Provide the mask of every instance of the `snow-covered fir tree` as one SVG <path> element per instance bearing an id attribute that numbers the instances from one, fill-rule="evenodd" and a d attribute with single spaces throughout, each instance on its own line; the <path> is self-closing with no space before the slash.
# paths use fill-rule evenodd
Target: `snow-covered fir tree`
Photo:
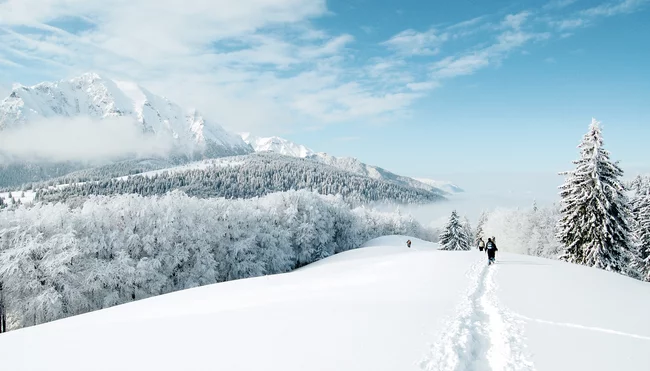
<path id="1" fill-rule="evenodd" d="M 634 265 L 639 272 L 641 278 L 650 281 L 650 185 L 642 184 L 637 190 L 632 202 L 632 207 L 633 223 L 632 223 L 636 246 Z"/>
<path id="2" fill-rule="evenodd" d="M 580 151 L 580 159 L 574 162 L 576 169 L 560 174 L 568 176 L 561 188 L 561 218 L 559 222 L 558 240 L 564 245 L 564 250 L 560 258 L 567 261 L 612 271 L 625 273 L 630 256 L 630 243 L 628 219 L 629 211 L 624 185 L 620 179 L 624 173 L 618 164 L 611 161 L 609 152 L 604 149 L 600 123 L 593 118 L 589 130 L 578 147 Z"/>
<path id="3" fill-rule="evenodd" d="M 471 243 L 467 234 L 465 226 L 461 221 L 456 211 L 454 210 L 451 215 L 449 220 L 440 236 L 440 243 L 442 247 L 442 250 L 470 250 Z"/>

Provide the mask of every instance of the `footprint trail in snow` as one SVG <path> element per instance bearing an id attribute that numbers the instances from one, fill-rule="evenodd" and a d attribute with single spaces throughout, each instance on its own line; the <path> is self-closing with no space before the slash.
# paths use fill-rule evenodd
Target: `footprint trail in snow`
<path id="1" fill-rule="evenodd" d="M 422 368 L 427 371 L 459 371 L 463 370 L 472 371 L 523 371 L 536 370 L 525 351 L 522 323 L 506 309 L 499 305 L 495 291 L 496 287 L 495 276 L 498 270 L 498 266 L 488 266 L 481 260 L 472 265 L 467 274 L 470 278 L 471 284 L 458 309 L 457 313 L 439 339 L 433 346 L 429 354 L 421 364 Z"/>

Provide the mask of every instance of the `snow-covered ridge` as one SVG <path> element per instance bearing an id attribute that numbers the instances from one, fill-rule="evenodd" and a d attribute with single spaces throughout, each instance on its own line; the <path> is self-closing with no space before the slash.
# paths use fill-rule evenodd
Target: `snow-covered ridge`
<path id="1" fill-rule="evenodd" d="M 251 145 L 256 152 L 272 152 L 288 156 L 311 159 L 355 174 L 369 177 L 375 179 L 388 181 L 402 185 L 434 192 L 443 193 L 456 193 L 464 191 L 449 182 L 432 180 L 426 179 L 426 181 L 398 175 L 379 167 L 366 164 L 355 158 L 351 157 L 336 157 L 323 152 L 316 152 L 304 146 L 279 137 L 258 137 L 254 136 L 249 133 L 240 134 L 245 142 Z"/>
<path id="2" fill-rule="evenodd" d="M 93 73 L 87 73 L 73 79 L 54 82 L 44 82 L 30 87 L 15 85 L 10 96 L 0 102 L 0 131 L 23 127 L 37 120 L 72 117 L 88 117 L 92 119 L 104 119 L 113 117 L 131 117 L 141 126 L 142 132 L 156 133 L 173 139 L 176 147 L 185 153 L 196 151 L 208 151 L 215 155 L 231 155 L 251 153 L 252 149 L 238 136 L 226 131 L 218 125 L 207 120 L 199 112 L 186 110 L 165 98 L 156 95 L 132 82 L 112 80 Z"/>

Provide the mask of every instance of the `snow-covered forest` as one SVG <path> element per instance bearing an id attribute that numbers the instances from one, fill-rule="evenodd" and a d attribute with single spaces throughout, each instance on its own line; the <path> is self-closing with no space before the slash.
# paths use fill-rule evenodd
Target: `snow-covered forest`
<path id="1" fill-rule="evenodd" d="M 218 282 L 289 271 L 333 254 L 358 247 L 366 241 L 379 236 L 397 234 L 414 236 L 431 241 L 435 236 L 409 217 L 393 213 L 382 213 L 362 207 L 351 209 L 340 197 L 319 195 L 305 191 L 291 191 L 246 200 L 204 199 L 190 197 L 180 192 L 150 197 L 127 195 L 91 197 L 78 208 L 72 208 L 64 204 L 43 204 L 0 212 L 0 274 L 7 314 L 8 328 L 15 329 L 178 290 Z"/>
<path id="2" fill-rule="evenodd" d="M 402 203 L 421 203 L 438 201 L 444 198 L 439 193 L 401 185 L 358 175 L 309 160 L 272 154 L 255 154 L 242 157 L 234 157 L 232 162 L 198 169 L 133 176 L 126 179 L 112 179 L 89 182 L 82 178 L 78 179 L 81 183 L 74 183 L 66 187 L 38 190 L 36 200 L 47 202 L 55 202 L 93 195 L 105 195 L 135 193 L 145 196 L 163 194 L 173 190 L 181 190 L 192 196 L 204 197 L 248 198 L 261 196 L 275 192 L 304 189 L 324 194 L 342 195 L 348 201 L 360 203 L 375 201 L 392 201 Z"/>

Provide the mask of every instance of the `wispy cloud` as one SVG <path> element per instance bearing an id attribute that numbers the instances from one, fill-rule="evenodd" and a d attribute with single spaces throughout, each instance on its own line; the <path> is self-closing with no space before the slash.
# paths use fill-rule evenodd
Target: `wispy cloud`
<path id="1" fill-rule="evenodd" d="M 548 57 L 544 59 L 544 62 L 549 64 L 553 64 L 557 63 L 557 60 L 553 57 Z"/>
<path id="2" fill-rule="evenodd" d="M 496 36 L 495 42 L 488 46 L 476 49 L 459 56 L 449 56 L 437 62 L 432 65 L 432 73 L 434 79 L 441 79 L 472 74 L 479 70 L 494 64 L 498 64 L 512 51 L 523 46 L 530 41 L 545 39 L 549 37 L 549 33 L 538 33 L 526 32 L 521 30 L 522 26 L 531 13 L 526 11 L 521 13 L 507 15 L 500 24 L 501 27 L 507 29 Z"/>
<path id="3" fill-rule="evenodd" d="M 548 10 L 554 10 L 563 9 L 577 2 L 579 0 L 553 0 L 543 6 L 543 9 Z"/>
<path id="4" fill-rule="evenodd" d="M 295 126 L 307 122 L 347 121 L 392 114 L 397 110 L 406 109 L 414 97 L 405 84 L 386 84 L 384 76 L 369 77 L 366 67 L 374 62 L 353 60 L 355 38 L 348 34 L 332 34 L 311 24 L 309 19 L 329 14 L 324 0 L 242 0 L 234 3 L 226 0 L 169 0 L 164 5 L 152 0 L 109 0 L 98 2 L 87 2 L 63 0 L 8 0 L 0 3 L 0 57 L 5 63 L 19 64 L 23 61 L 57 63 L 46 69 L 53 80 L 91 70 L 116 78 L 133 80 L 184 105 L 198 108 L 230 128 L 273 132 L 279 127 Z"/>
<path id="5" fill-rule="evenodd" d="M 614 16 L 620 14 L 631 13 L 636 11 L 643 6 L 648 3 L 648 0 L 624 0 L 616 2 L 607 3 L 594 7 L 585 10 L 580 13 L 592 17 L 598 16 Z"/>
<path id="6" fill-rule="evenodd" d="M 571 37 L 573 30 L 594 24 L 599 18 L 634 12 L 643 9 L 643 5 L 650 0 L 623 0 L 616 2 L 610 2 L 589 8 L 585 8 L 558 15 L 556 10 L 578 7 L 580 3 L 576 0 L 554 0 L 536 9 L 523 10 L 502 16 L 498 19 L 490 15 L 485 15 L 451 25 L 436 32 L 433 28 L 427 34 L 440 36 L 428 45 L 436 45 L 435 52 L 439 51 L 438 47 L 443 44 L 445 49 L 453 52 L 441 52 L 429 57 L 428 64 L 429 75 L 425 78 L 419 76 L 407 86 L 415 91 L 422 86 L 423 90 L 439 86 L 441 80 L 470 75 L 492 66 L 498 66 L 515 51 L 520 50 L 520 54 L 530 55 L 530 45 L 540 41 Z M 404 48 L 396 51 L 397 55 L 403 54 L 409 50 L 420 50 L 426 33 L 419 33 L 410 29 L 397 34 L 385 44 L 399 40 Z M 469 40 L 476 40 L 474 45 L 458 48 L 455 42 L 464 37 L 463 44 L 467 44 Z M 413 72 L 418 70 L 415 61 L 408 65 Z M 546 63 L 556 63 L 554 58 L 546 58 Z M 429 47 L 429 51 L 435 50 Z"/>
<path id="7" fill-rule="evenodd" d="M 212 0 L 170 0 L 163 3 L 153 0 L 115 0 L 93 1 L 61 0 L 0 0 L 0 66 L 12 75 L 25 68 L 56 79 L 92 70 L 119 79 L 133 80 L 185 106 L 198 108 L 233 131 L 257 131 L 260 135 L 273 134 L 279 129 L 295 128 L 306 123 L 316 127 L 333 122 L 379 121 L 407 115 L 412 103 L 440 85 L 440 80 L 466 75 L 500 64 L 515 51 L 529 50 L 536 41 L 561 37 L 586 26 L 596 24 L 599 19 L 640 10 L 650 0 L 624 0 L 608 2 L 588 8 L 572 0 L 555 0 L 539 8 L 481 16 L 446 26 L 438 25 L 419 30 L 409 28 L 374 46 L 383 49 L 377 54 L 361 52 L 353 35 L 317 27 L 312 19 L 329 15 L 325 0 Z"/>
<path id="8" fill-rule="evenodd" d="M 579 18 L 576 18 L 572 19 L 565 19 L 557 21 L 552 21 L 551 24 L 555 26 L 557 29 L 561 31 L 568 30 L 581 27 L 587 24 L 589 22 L 585 19 Z"/>
<path id="9" fill-rule="evenodd" d="M 549 19 L 549 24 L 560 31 L 564 31 L 593 25 L 599 18 L 603 18 L 632 13 L 642 10 L 650 1 L 648 0 L 621 0 L 623 1 L 608 2 L 592 7 L 576 11 L 567 17 L 553 18 Z"/>
<path id="10" fill-rule="evenodd" d="M 445 42 L 448 38 L 448 33 L 439 34 L 435 29 L 430 29 L 424 32 L 419 32 L 413 29 L 409 29 L 399 33 L 383 43 L 385 45 L 403 55 L 436 55 L 439 51 L 439 46 Z"/>
<path id="11" fill-rule="evenodd" d="M 503 28 L 511 28 L 515 30 L 519 30 L 524 22 L 528 19 L 531 14 L 529 11 L 525 11 L 515 14 L 510 14 L 505 17 L 501 24 Z"/>
<path id="12" fill-rule="evenodd" d="M 407 86 L 410 90 L 415 91 L 423 91 L 430 90 L 436 88 L 440 86 L 440 83 L 436 81 L 428 81 L 424 82 L 420 82 L 408 83 Z"/>
<path id="13" fill-rule="evenodd" d="M 360 28 L 364 33 L 369 34 L 373 33 L 375 29 L 376 28 L 369 26 L 361 26 Z"/>

